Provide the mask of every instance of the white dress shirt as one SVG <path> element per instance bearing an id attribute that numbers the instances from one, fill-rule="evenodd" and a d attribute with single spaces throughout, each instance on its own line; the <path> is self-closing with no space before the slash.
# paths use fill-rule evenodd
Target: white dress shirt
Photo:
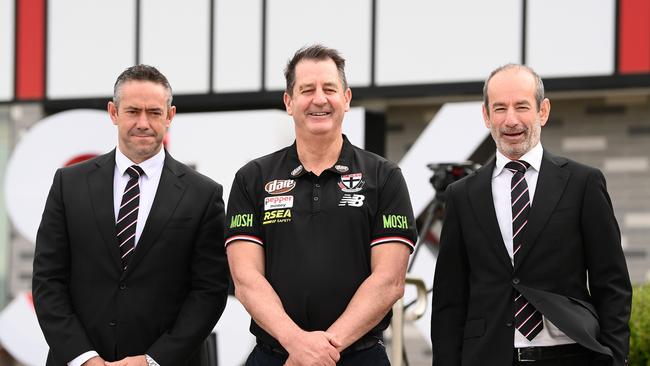
<path id="1" fill-rule="evenodd" d="M 497 150 L 496 155 L 496 164 L 492 176 L 492 192 L 496 214 L 504 244 L 514 266 L 513 256 L 512 223 L 511 198 L 510 194 L 511 190 L 511 181 L 513 174 L 510 170 L 503 168 L 510 160 Z M 515 330 L 514 347 L 518 348 L 525 347 L 550 346 L 563 344 L 576 343 L 543 316 L 544 326 L 542 331 L 531 341 L 524 337 L 519 331 Z M 543 153 L 542 143 L 538 143 L 535 147 L 525 154 L 519 159 L 527 162 L 531 165 L 525 174 L 526 182 L 529 188 L 529 195 L 531 203 L 531 209 L 534 204 L 534 196 L 541 165 Z"/>
<path id="2" fill-rule="evenodd" d="M 164 163 L 165 155 L 164 149 L 162 149 L 155 155 L 139 164 L 136 164 L 123 154 L 119 148 L 116 148 L 113 190 L 115 220 L 117 220 L 124 190 L 130 178 L 126 170 L 133 165 L 137 165 L 143 169 L 144 173 L 140 178 L 139 184 L 140 192 L 140 199 L 136 229 L 135 243 L 136 247 L 152 206 L 155 195 L 159 184 Z M 85 362 L 93 357 L 98 356 L 97 352 L 93 350 L 85 352 L 68 363 L 68 366 L 80 366 Z"/>

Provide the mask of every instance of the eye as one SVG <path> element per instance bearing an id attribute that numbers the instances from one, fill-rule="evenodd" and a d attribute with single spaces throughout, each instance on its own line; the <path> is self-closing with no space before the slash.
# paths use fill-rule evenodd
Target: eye
<path id="1" fill-rule="evenodd" d="M 527 106 L 518 106 L 517 109 L 519 111 L 528 111 L 529 109 L 529 107 Z"/>

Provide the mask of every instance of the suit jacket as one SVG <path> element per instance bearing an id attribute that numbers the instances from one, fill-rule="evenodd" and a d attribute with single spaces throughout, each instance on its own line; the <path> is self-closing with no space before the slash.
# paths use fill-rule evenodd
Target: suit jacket
<path id="1" fill-rule="evenodd" d="M 64 365 L 86 351 L 95 350 L 106 360 L 118 360 L 128 356 L 148 354 L 161 365 L 200 365 L 199 346 L 211 332 L 225 307 L 228 284 L 228 270 L 223 243 L 224 207 L 220 185 L 175 160 L 167 152 L 158 188 L 147 221 L 127 270 L 122 272 L 114 215 L 113 184 L 116 154 L 114 150 L 107 154 L 57 171 L 46 203 L 36 242 L 33 279 L 34 304 L 40 324 L 50 348 L 47 365 Z"/>
<path id="2" fill-rule="evenodd" d="M 629 337 L 628 323 L 631 304 L 631 285 L 620 241 L 620 233 L 606 188 L 604 177 L 600 171 L 544 151 L 536 189 L 529 216 L 523 245 L 513 268 L 502 238 L 495 212 L 491 187 L 495 159 L 473 174 L 449 186 L 447 191 L 446 216 L 441 235 L 441 247 L 435 270 L 431 329 L 434 365 L 508 365 L 512 363 L 514 338 L 514 290 L 518 291 L 556 326 L 572 339 L 598 354 L 603 364 L 623 365 L 628 351 Z"/>

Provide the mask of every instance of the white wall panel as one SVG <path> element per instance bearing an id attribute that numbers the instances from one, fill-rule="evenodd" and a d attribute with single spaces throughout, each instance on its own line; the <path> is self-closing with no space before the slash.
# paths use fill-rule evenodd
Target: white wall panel
<path id="1" fill-rule="evenodd" d="M 615 0 L 529 0 L 527 10 L 527 52 L 526 56 L 527 64 L 534 68 L 542 77 L 554 77 L 569 76 L 573 77 L 591 75 L 608 75 L 614 73 L 615 41 Z"/>
<path id="2" fill-rule="evenodd" d="M 14 83 L 14 9 L 15 0 L 0 0 L 0 101 L 5 101 L 13 99 Z"/>
<path id="3" fill-rule="evenodd" d="M 216 92 L 259 91 L 261 87 L 262 29 L 262 0 L 215 0 L 215 32 L 214 87 Z"/>
<path id="4" fill-rule="evenodd" d="M 117 76 L 127 67 L 135 62 L 135 47 L 134 43 L 135 27 L 135 3 L 131 1 L 73 0 L 48 0 L 47 73 L 47 97 L 54 98 L 97 97 L 112 95 L 112 87 Z"/>
<path id="5" fill-rule="evenodd" d="M 469 0 L 441 1 L 419 0 L 383 0 L 378 2 L 377 21 L 376 81 L 378 85 L 429 83 L 484 80 L 491 70 L 502 64 L 510 62 L 521 62 L 521 19 L 522 13 L 521 0 L 495 0 L 491 1 Z"/>
<path id="6" fill-rule="evenodd" d="M 334 48 L 341 52 L 346 61 L 346 75 L 350 86 L 368 86 L 370 82 L 371 42 L 371 0 L 330 0 L 326 1 L 308 0 L 267 1 L 267 28 L 266 89 L 271 90 L 284 89 L 285 85 L 283 71 L 287 62 L 300 47 L 320 42 L 326 46 Z"/>
<path id="7" fill-rule="evenodd" d="M 173 90 L 174 94 L 206 93 L 210 90 L 209 69 L 209 54 L 210 38 L 209 25 L 210 15 L 209 0 L 182 1 L 174 0 L 141 0 L 140 62 L 155 66 L 168 77 Z"/>

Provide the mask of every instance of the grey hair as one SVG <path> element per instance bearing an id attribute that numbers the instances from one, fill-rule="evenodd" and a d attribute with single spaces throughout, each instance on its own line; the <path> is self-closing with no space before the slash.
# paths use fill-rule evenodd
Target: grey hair
<path id="1" fill-rule="evenodd" d="M 541 108 L 541 104 L 545 97 L 544 87 L 543 82 L 539 75 L 530 67 L 522 64 L 509 63 L 504 65 L 500 66 L 492 71 L 487 79 L 485 80 L 483 88 L 483 99 L 484 105 L 488 114 L 489 112 L 488 85 L 493 76 L 502 71 L 513 69 L 519 69 L 524 70 L 530 73 L 533 77 L 535 81 L 535 99 L 537 110 L 538 112 Z"/>
<path id="2" fill-rule="evenodd" d="M 114 85 L 113 103 L 117 106 L 119 106 L 121 95 L 121 88 L 124 83 L 131 81 L 149 81 L 163 86 L 167 93 L 167 106 L 171 107 L 173 98 L 172 93 L 172 89 L 167 79 L 159 70 L 152 66 L 141 64 L 132 66 L 123 71 L 118 77 Z"/>
<path id="3" fill-rule="evenodd" d="M 345 60 L 336 49 L 326 47 L 320 44 L 315 44 L 310 46 L 306 46 L 299 49 L 289 61 L 286 66 L 284 73 L 286 81 L 286 93 L 291 96 L 295 85 L 295 70 L 298 63 L 303 60 L 318 60 L 320 61 L 330 59 L 335 63 L 339 76 L 339 78 L 343 86 L 344 90 L 348 88 L 348 85 L 345 73 Z"/>

